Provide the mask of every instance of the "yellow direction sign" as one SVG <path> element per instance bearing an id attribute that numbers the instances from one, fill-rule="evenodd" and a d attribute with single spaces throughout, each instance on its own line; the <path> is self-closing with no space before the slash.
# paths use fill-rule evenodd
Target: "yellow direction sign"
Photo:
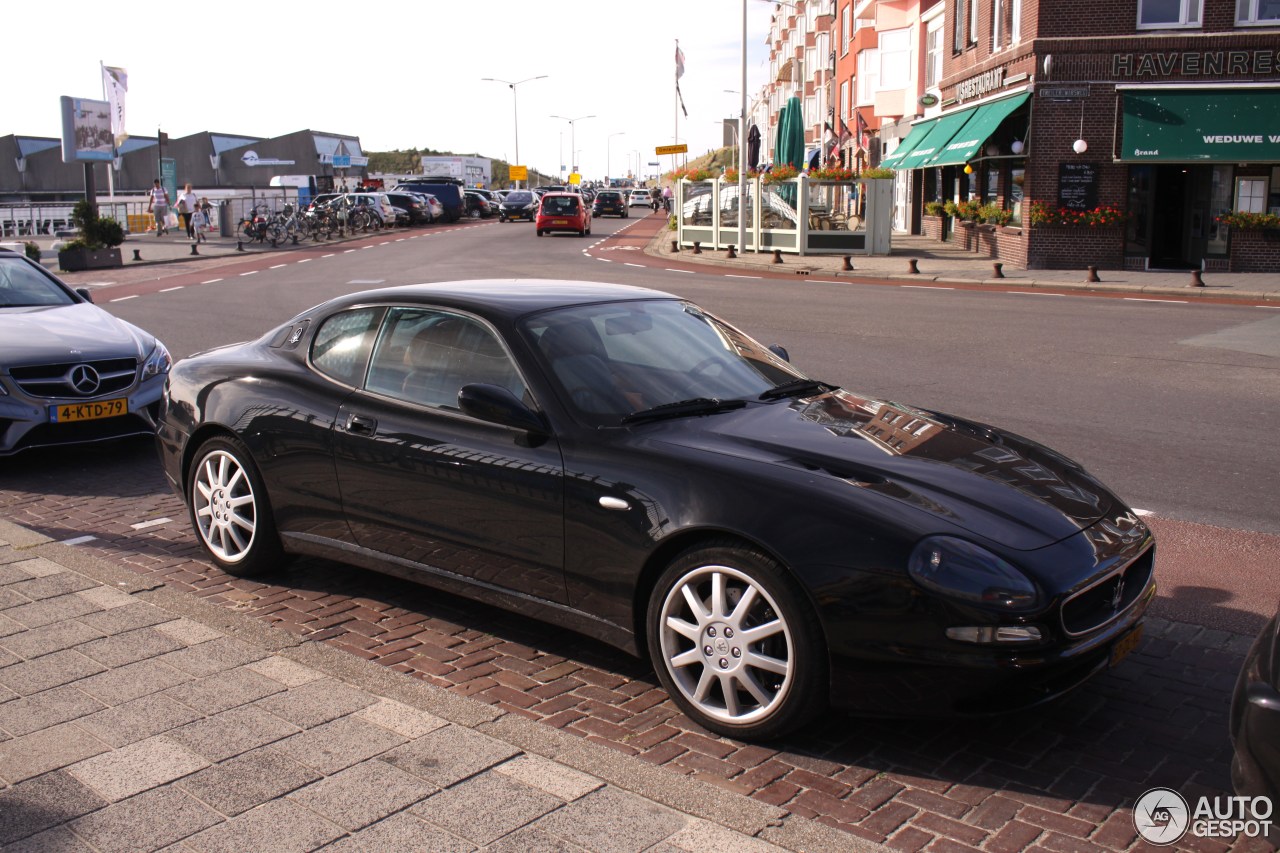
<path id="1" fill-rule="evenodd" d="M 516 165 L 511 165 L 509 168 L 509 180 L 522 181 L 528 180 L 528 172 L 526 166 Z"/>
<path id="2" fill-rule="evenodd" d="M 568 180 L 570 185 L 576 186 L 581 184 L 582 176 L 577 172 L 570 174 Z"/>
<path id="3" fill-rule="evenodd" d="M 660 156 L 665 155 L 682 154 L 687 153 L 688 149 L 687 144 L 675 144 L 677 145 L 658 146 L 655 150 L 656 155 Z"/>

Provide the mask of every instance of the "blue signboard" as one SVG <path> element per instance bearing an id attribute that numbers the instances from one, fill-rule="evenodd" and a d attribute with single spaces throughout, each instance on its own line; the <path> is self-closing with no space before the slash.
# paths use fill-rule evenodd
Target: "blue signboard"
<path id="1" fill-rule="evenodd" d="M 332 158 L 332 165 L 336 168 L 347 168 L 351 167 L 351 155 L 338 155 L 334 154 Z"/>

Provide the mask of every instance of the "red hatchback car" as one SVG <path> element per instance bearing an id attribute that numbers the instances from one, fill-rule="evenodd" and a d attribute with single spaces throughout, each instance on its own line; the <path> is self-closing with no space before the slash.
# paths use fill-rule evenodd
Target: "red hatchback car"
<path id="1" fill-rule="evenodd" d="M 591 211 L 582 196 L 576 193 L 552 193 L 543 194 L 535 221 L 535 228 L 538 236 L 554 231 L 574 231 L 580 236 L 585 236 L 591 233 Z"/>

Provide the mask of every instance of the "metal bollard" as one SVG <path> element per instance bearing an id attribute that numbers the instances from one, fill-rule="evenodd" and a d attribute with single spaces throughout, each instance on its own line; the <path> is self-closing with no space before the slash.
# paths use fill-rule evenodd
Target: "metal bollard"
<path id="1" fill-rule="evenodd" d="M 918 265 L 918 260 L 913 258 L 908 260 L 908 268 L 907 272 L 910 274 L 919 274 Z"/>
<path id="2" fill-rule="evenodd" d="M 737 254 L 734 245 L 730 244 L 727 248 L 726 259 L 737 259 Z"/>
<path id="3" fill-rule="evenodd" d="M 1202 275 L 1200 270 L 1191 270 L 1191 281 L 1188 285 L 1188 287 L 1206 287 L 1202 279 Z"/>
<path id="4" fill-rule="evenodd" d="M 783 264 L 782 253 L 780 249 L 775 249 L 773 253 L 774 257 L 772 263 L 773 264 Z"/>
<path id="5" fill-rule="evenodd" d="M 133 261 L 141 261 L 143 260 L 141 256 L 140 249 L 133 249 Z"/>
<path id="6" fill-rule="evenodd" d="M 850 271 L 854 270 L 854 266 L 851 262 L 851 256 L 843 256 L 843 262 L 842 271 Z"/>
<path id="7" fill-rule="evenodd" d="M 670 241 L 671 251 L 673 253 L 678 253 L 679 249 L 678 240 L 674 239 Z"/>
<path id="8" fill-rule="evenodd" d="M 1088 274 L 1086 281 L 1089 283 L 1097 283 L 1102 281 L 1098 276 L 1096 266 L 1087 266 Z"/>
<path id="9" fill-rule="evenodd" d="M 193 256 L 198 256 L 199 254 L 196 243 L 191 243 L 191 250 L 190 254 Z"/>
<path id="10" fill-rule="evenodd" d="M 237 247 L 236 252 L 243 252 L 245 251 L 242 240 L 238 239 L 237 242 Z"/>
<path id="11" fill-rule="evenodd" d="M 993 278 L 1000 279 L 1006 278 L 1005 277 L 1002 271 L 1002 263 L 996 261 L 993 265 Z"/>
<path id="12" fill-rule="evenodd" d="M 693 247 L 692 254 L 701 254 L 700 243 L 699 241 L 693 241 Z"/>

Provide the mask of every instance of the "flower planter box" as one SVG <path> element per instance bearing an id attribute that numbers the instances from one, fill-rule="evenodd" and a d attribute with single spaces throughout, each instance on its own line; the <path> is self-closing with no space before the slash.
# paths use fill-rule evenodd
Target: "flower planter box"
<path id="1" fill-rule="evenodd" d="M 954 225 L 955 244 L 966 250 L 973 251 L 977 250 L 977 224 L 969 220 L 955 220 Z"/>
<path id="2" fill-rule="evenodd" d="M 1063 225 L 1041 225 L 1031 225 L 1027 237 L 1027 269 L 1065 269 L 1084 270 L 1090 265 L 1104 269 L 1124 269 L 1124 227 L 1120 224 L 1103 226 Z"/>
<path id="3" fill-rule="evenodd" d="M 948 235 L 948 231 L 944 216 L 932 216 L 924 213 L 921 218 L 921 226 L 922 236 L 939 241 L 944 241 Z"/>
<path id="4" fill-rule="evenodd" d="M 99 249 L 73 248 L 59 251 L 58 256 L 59 267 L 62 271 L 69 272 L 98 269 L 118 268 L 123 266 L 121 251 L 117 248 Z"/>

